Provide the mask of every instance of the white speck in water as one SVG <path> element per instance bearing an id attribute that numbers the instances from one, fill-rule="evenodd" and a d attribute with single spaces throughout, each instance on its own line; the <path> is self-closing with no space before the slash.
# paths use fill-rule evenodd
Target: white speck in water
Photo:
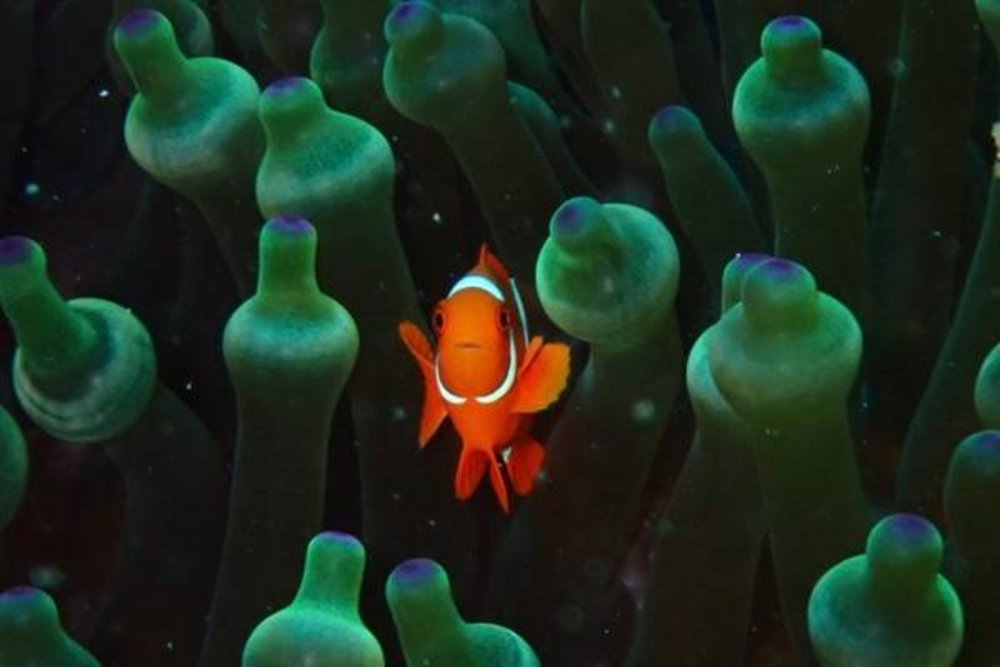
<path id="1" fill-rule="evenodd" d="M 651 421 L 655 417 L 656 411 L 655 403 L 649 399 L 640 399 L 631 405 L 630 413 L 631 417 L 637 422 L 643 423 Z"/>
<path id="2" fill-rule="evenodd" d="M 173 641 L 169 639 L 166 643 L 166 647 L 169 651 L 173 651 L 175 647 Z"/>
<path id="3" fill-rule="evenodd" d="M 605 294 L 612 294 L 615 290 L 615 282 L 612 276 L 608 275 L 610 276 L 605 276 L 602 282 L 602 289 Z"/>
<path id="4" fill-rule="evenodd" d="M 437 526 L 437 521 L 434 519 L 429 519 L 427 523 L 429 527 L 434 528 Z"/>
<path id="5" fill-rule="evenodd" d="M 930 233 L 934 238 L 939 239 L 943 238 L 943 232 L 940 230 L 934 230 Z"/>
<path id="6" fill-rule="evenodd" d="M 770 427 L 766 427 L 764 432 L 767 437 L 774 438 L 778 437 L 781 434 L 780 429 Z"/>
<path id="7" fill-rule="evenodd" d="M 399 502 L 401 499 L 402 495 L 398 492 L 395 492 L 391 493 L 390 498 L 395 502 Z"/>
<path id="8" fill-rule="evenodd" d="M 102 88 L 97 93 L 98 97 L 103 99 L 109 97 L 110 93 L 110 91 L 106 88 Z"/>
<path id="9" fill-rule="evenodd" d="M 190 392 L 193 388 L 193 381 L 189 380 L 185 385 L 185 390 Z"/>
<path id="10" fill-rule="evenodd" d="M 443 218 L 440 213 L 435 211 L 432 215 L 432 221 L 436 224 L 440 225 L 442 223 L 443 219 Z"/>
<path id="11" fill-rule="evenodd" d="M 39 194 L 41 189 L 39 184 L 36 182 L 30 182 L 25 185 L 25 194 L 29 197 L 34 197 Z"/>
<path id="12" fill-rule="evenodd" d="M 28 579 L 32 585 L 45 590 L 54 590 L 60 588 L 66 579 L 66 575 L 59 567 L 52 565 L 40 565 L 30 568 L 28 575 Z"/>
<path id="13" fill-rule="evenodd" d="M 616 130 L 616 125 L 613 120 L 608 119 L 602 125 L 602 131 L 607 135 L 611 135 L 615 134 Z"/>
<path id="14" fill-rule="evenodd" d="M 621 89 L 617 86 L 612 86 L 610 93 L 613 99 L 617 100 L 622 98 L 622 93 Z"/>
<path id="15" fill-rule="evenodd" d="M 394 406 L 391 411 L 392 418 L 396 421 L 403 421 L 406 417 L 406 413 L 405 409 L 400 406 Z"/>

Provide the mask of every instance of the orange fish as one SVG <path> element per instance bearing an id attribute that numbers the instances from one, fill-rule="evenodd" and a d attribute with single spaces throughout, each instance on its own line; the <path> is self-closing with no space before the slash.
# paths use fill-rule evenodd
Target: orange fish
<path id="1" fill-rule="evenodd" d="M 543 410 L 556 401 L 568 382 L 570 355 L 566 344 L 544 343 L 540 335 L 529 339 L 523 304 L 515 283 L 504 266 L 484 245 L 477 265 L 451 288 L 446 298 L 438 303 L 431 319 L 438 343 L 437 353 L 420 329 L 411 322 L 400 323 L 399 334 L 421 369 L 425 382 L 425 398 L 419 433 L 419 446 L 424 447 L 446 418 L 450 417 L 463 443 L 455 479 L 455 494 L 459 500 L 469 499 L 488 471 L 492 488 L 504 513 L 509 511 L 508 493 L 498 456 L 504 460 L 513 490 L 520 495 L 528 494 L 544 460 L 544 449 L 529 433 L 531 414 Z"/>

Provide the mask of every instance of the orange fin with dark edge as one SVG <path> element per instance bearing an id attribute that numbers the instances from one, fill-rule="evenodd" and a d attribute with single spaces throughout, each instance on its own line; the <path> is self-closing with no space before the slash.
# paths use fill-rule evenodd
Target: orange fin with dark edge
<path id="1" fill-rule="evenodd" d="M 424 379 L 424 402 L 419 431 L 418 441 L 421 448 L 425 446 L 443 422 L 447 415 L 446 406 L 438 391 L 434 373 L 432 347 L 423 332 L 412 322 L 404 321 L 398 326 L 399 336 L 418 364 Z"/>
<path id="2" fill-rule="evenodd" d="M 460 500 L 467 500 L 475 491 L 484 476 L 488 463 L 488 455 L 481 450 L 463 445 L 457 467 L 455 481 L 455 495 Z"/>
<path id="3" fill-rule="evenodd" d="M 531 413 L 543 410 L 556 401 L 567 385 L 570 368 L 570 351 L 567 345 L 560 343 L 552 343 L 542 344 L 541 338 L 536 336 L 531 341 L 525 355 L 525 359 L 518 376 L 516 392 L 510 410 L 514 413 Z"/>
<path id="4" fill-rule="evenodd" d="M 505 481 L 502 474 L 500 466 L 495 454 L 491 454 L 488 456 L 490 464 L 489 472 L 491 485 L 501 508 L 505 514 L 509 513 L 509 499 Z"/>
<path id="5" fill-rule="evenodd" d="M 483 244 L 480 249 L 479 264 L 491 273 L 495 279 L 505 286 L 509 283 L 510 279 L 509 273 L 507 269 L 498 257 L 491 252 L 486 244 Z"/>
<path id="6" fill-rule="evenodd" d="M 545 460 L 545 451 L 541 444 L 532 438 L 527 437 L 513 444 L 511 454 L 507 462 L 507 467 L 514 491 L 519 495 L 527 495 L 532 489 L 536 478 Z"/>

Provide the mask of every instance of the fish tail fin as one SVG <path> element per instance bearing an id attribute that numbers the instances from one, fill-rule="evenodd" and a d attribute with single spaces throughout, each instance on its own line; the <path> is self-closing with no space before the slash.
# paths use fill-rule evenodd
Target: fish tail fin
<path id="1" fill-rule="evenodd" d="M 496 496 L 499 504 L 504 513 L 508 514 L 510 510 L 508 492 L 506 487 L 506 483 L 503 477 L 499 462 L 495 454 L 490 454 L 488 458 L 490 463 L 489 473 L 491 485 Z"/>
<path id="2" fill-rule="evenodd" d="M 437 389 L 433 367 L 433 351 L 429 342 L 421 330 L 411 322 L 405 321 L 400 324 L 398 329 L 401 340 L 417 362 L 424 380 L 424 400 L 418 436 L 419 447 L 423 448 L 441 425 L 447 415 L 446 407 Z"/>
<path id="3" fill-rule="evenodd" d="M 463 445 L 459 458 L 455 480 L 455 490 L 456 498 L 464 501 L 472 496 L 485 474 L 488 463 L 488 457 L 484 451 L 471 447 Z"/>
<path id="4" fill-rule="evenodd" d="M 507 462 L 507 466 L 513 489 L 519 495 L 527 495 L 532 489 L 536 478 L 541 469 L 545 459 L 545 450 L 542 445 L 533 438 L 527 437 L 513 444 L 511 454 Z"/>

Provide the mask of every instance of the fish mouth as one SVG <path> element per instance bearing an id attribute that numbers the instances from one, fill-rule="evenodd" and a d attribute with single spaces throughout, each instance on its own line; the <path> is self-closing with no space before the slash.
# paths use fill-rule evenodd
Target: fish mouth
<path id="1" fill-rule="evenodd" d="M 456 344 L 456 347 L 460 349 L 481 349 L 482 346 L 480 344 L 473 342 L 462 342 Z"/>

